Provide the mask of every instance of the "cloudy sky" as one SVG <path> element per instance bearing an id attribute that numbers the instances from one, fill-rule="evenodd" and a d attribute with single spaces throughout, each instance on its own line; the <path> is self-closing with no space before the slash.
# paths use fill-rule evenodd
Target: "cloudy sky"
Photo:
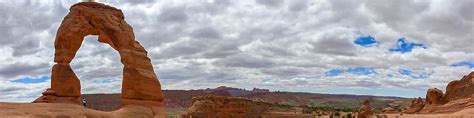
<path id="1" fill-rule="evenodd" d="M 126 21 L 134 28 L 136 39 L 147 49 L 163 89 L 189 89 L 212 88 L 222 85 L 249 89 L 256 87 L 274 90 L 339 94 L 356 94 L 398 96 L 406 97 L 425 96 L 426 89 L 434 87 L 444 89 L 449 81 L 458 79 L 474 70 L 474 1 L 470 0 L 351 0 L 189 0 L 185 1 L 173 0 L 160 1 L 146 0 L 116 0 L 102 1 L 98 1 L 119 8 L 124 12 Z M 79 1 L 40 0 L 34 1 L 12 0 L 1 0 L 0 8 L 0 101 L 29 102 L 40 96 L 42 91 L 50 86 L 50 73 L 53 63 L 53 44 L 57 29 L 70 6 Z M 96 36 L 87 36 L 71 65 L 81 81 L 82 93 L 111 93 L 120 92 L 123 66 L 120 62 L 118 53 L 109 46 L 98 42 Z"/>

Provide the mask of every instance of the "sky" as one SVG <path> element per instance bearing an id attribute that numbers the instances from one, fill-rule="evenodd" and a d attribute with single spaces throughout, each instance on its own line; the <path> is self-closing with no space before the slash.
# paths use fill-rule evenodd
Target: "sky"
<path id="1" fill-rule="evenodd" d="M 98 0 L 98 2 L 110 5 L 120 9 L 124 12 L 126 21 L 134 28 L 136 38 L 146 49 L 163 89 L 202 89 L 223 86 L 251 89 L 255 87 L 281 91 L 341 94 L 354 94 L 411 97 L 424 97 L 428 88 L 439 88 L 443 91 L 449 81 L 460 79 L 474 70 L 474 1 L 469 0 L 313 0 L 132 0 Z M 56 32 L 63 18 L 68 12 L 69 7 L 78 1 L 44 0 L 1 0 L 0 8 L 0 101 L 9 102 L 30 102 L 40 96 L 42 91 L 50 87 L 50 72 L 53 65 L 54 43 Z M 118 53 L 106 44 L 99 43 L 96 36 L 87 36 L 71 64 L 74 71 L 81 81 L 82 93 L 116 93 L 121 91 L 122 67 Z"/>

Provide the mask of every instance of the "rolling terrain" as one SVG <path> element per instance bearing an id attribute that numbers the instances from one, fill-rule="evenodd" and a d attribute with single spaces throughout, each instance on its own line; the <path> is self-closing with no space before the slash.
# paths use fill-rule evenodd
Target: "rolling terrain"
<path id="1" fill-rule="evenodd" d="M 221 86 L 213 89 L 209 88 L 205 89 L 191 90 L 163 90 L 165 98 L 164 105 L 169 113 L 181 112 L 191 105 L 192 101 L 192 97 L 213 95 L 216 96 L 224 96 L 243 97 L 256 100 L 262 100 L 268 102 L 296 106 L 308 106 L 314 109 L 346 111 L 356 111 L 362 103 L 363 99 L 369 99 L 372 105 L 378 112 L 389 106 L 402 106 L 399 108 L 404 109 L 408 106 L 411 99 L 407 98 L 386 96 L 355 95 L 343 94 L 324 94 L 314 93 L 292 92 L 271 91 L 267 89 L 261 89 L 255 88 L 251 90 Z M 120 108 L 120 93 L 114 94 L 84 94 L 80 97 L 87 99 L 87 107 L 98 110 L 105 111 L 112 111 Z"/>

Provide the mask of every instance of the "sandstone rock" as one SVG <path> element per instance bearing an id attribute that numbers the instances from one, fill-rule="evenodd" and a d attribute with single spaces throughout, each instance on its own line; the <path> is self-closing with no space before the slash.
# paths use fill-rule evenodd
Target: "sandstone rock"
<path id="1" fill-rule="evenodd" d="M 464 76 L 461 80 L 456 80 L 452 81 L 447 85 L 446 90 L 446 94 L 444 100 L 447 101 L 451 101 L 459 99 L 467 98 L 471 97 L 472 94 L 474 94 L 474 71 L 468 75 Z"/>
<path id="2" fill-rule="evenodd" d="M 51 82 L 51 89 L 55 91 L 57 97 L 78 97 L 81 95 L 80 90 L 80 82 L 79 80 L 68 63 L 58 63 L 60 64 L 55 64 L 52 69 Z"/>
<path id="3" fill-rule="evenodd" d="M 49 88 L 41 94 L 44 95 L 38 98 L 34 101 L 31 103 L 48 103 L 56 100 L 57 98 L 55 91 Z"/>
<path id="4" fill-rule="evenodd" d="M 368 118 L 370 116 L 375 114 L 373 110 L 374 110 L 370 105 L 368 100 L 366 100 L 368 99 L 364 100 L 363 105 L 359 108 L 357 116 L 359 118 Z"/>
<path id="5" fill-rule="evenodd" d="M 474 104 L 474 94 L 472 94 L 470 99 L 472 103 L 473 102 Z"/>
<path id="6" fill-rule="evenodd" d="M 471 102 L 471 98 L 474 93 L 474 71 L 468 75 L 464 76 L 461 80 L 456 80 L 452 81 L 447 85 L 446 90 L 446 94 L 443 95 L 442 91 L 437 89 L 429 89 L 427 93 L 426 104 L 424 108 L 421 111 L 417 112 L 422 114 L 435 113 L 450 113 L 462 110 L 474 106 Z"/>
<path id="7" fill-rule="evenodd" d="M 153 69 L 150 58 L 147 57 L 147 52 L 135 39 L 133 30 L 131 26 L 125 22 L 123 12 L 116 8 L 106 5 L 94 2 L 81 2 L 71 6 L 70 11 L 64 18 L 57 32 L 54 45 L 55 49 L 54 61 L 58 63 L 53 66 L 51 77 L 51 89 L 55 91 L 56 99 L 47 102 L 54 102 L 79 104 L 80 88 L 80 82 L 69 64 L 73 59 L 76 53 L 80 47 L 86 35 L 98 35 L 98 41 L 109 45 L 113 48 L 118 51 L 121 58 L 121 63 L 124 64 L 123 75 L 122 92 L 123 106 L 134 105 L 146 106 L 151 108 L 156 117 L 164 117 L 164 110 L 162 105 L 163 97 L 160 83 Z M 146 103 L 154 103 L 152 104 L 144 104 Z M 45 94 L 42 99 L 46 97 Z"/>
<path id="8" fill-rule="evenodd" d="M 187 117 L 207 117 L 205 118 L 218 117 L 227 118 L 231 117 L 238 118 L 242 118 L 249 117 L 253 115 L 260 115 L 266 111 L 271 105 L 271 103 L 264 102 L 260 101 L 254 101 L 246 98 L 238 97 L 211 96 L 202 96 L 200 97 L 193 97 L 193 101 L 192 106 L 188 108 Z"/>
<path id="9" fill-rule="evenodd" d="M 422 110 L 425 105 L 425 104 L 421 98 L 421 97 L 417 98 L 414 98 L 411 103 L 410 108 L 403 112 L 405 113 L 412 114 L 412 113 L 416 113 Z"/>
<path id="10" fill-rule="evenodd" d="M 443 100 L 444 95 L 442 91 L 436 88 L 432 88 L 427 91 L 426 100 L 426 105 L 440 105 L 446 103 Z"/>
<path id="11" fill-rule="evenodd" d="M 399 112 L 395 109 L 391 107 L 385 107 L 387 108 L 383 108 L 382 111 L 384 113 L 397 113 Z"/>

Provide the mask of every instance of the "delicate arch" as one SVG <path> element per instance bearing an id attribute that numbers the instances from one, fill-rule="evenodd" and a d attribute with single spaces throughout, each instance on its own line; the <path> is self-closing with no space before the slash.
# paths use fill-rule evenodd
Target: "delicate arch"
<path id="1" fill-rule="evenodd" d="M 99 35 L 99 42 L 106 43 L 119 52 L 121 62 L 124 66 L 123 71 L 122 94 L 122 105 L 132 104 L 147 105 L 162 105 L 163 97 L 160 83 L 153 69 L 150 58 L 148 58 L 146 50 L 135 39 L 132 27 L 125 22 L 123 14 L 120 10 L 110 6 L 93 2 L 82 2 L 74 5 L 70 8 L 70 12 L 64 18 L 58 30 L 54 44 L 55 50 L 54 61 L 57 63 L 53 66 L 51 78 L 51 89 L 49 89 L 48 95 L 54 94 L 54 100 L 42 99 L 42 101 L 68 103 L 79 103 L 80 91 L 80 82 L 70 66 L 70 64 L 81 45 L 86 35 Z"/>

